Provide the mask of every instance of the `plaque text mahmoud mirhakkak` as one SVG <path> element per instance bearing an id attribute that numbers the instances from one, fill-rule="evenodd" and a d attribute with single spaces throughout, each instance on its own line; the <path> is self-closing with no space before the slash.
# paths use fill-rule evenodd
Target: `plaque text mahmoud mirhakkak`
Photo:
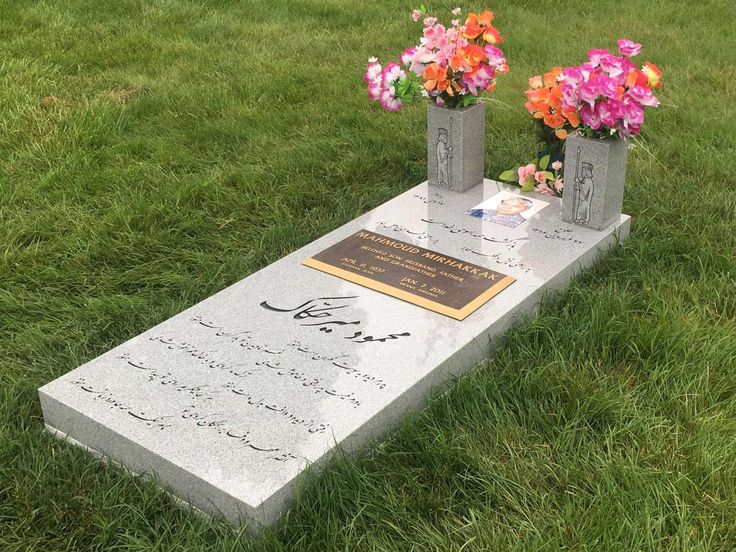
<path id="1" fill-rule="evenodd" d="M 461 321 L 515 281 L 513 277 L 452 257 L 408 243 L 365 230 L 361 230 L 304 261 L 305 265 L 405 301 L 456 319 Z"/>

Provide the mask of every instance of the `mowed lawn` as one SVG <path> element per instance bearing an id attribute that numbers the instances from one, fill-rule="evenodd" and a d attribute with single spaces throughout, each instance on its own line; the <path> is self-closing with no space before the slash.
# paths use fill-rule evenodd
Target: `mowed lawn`
<path id="1" fill-rule="evenodd" d="M 420 28 L 409 21 L 411 2 L 327 0 L 71 0 L 61 1 L 0 0 L 0 551 L 382 550 L 735 550 L 736 537 L 736 8 L 731 0 L 495 1 L 463 8 L 493 8 L 511 68 L 488 106 L 486 176 L 529 159 L 536 135 L 522 103 L 528 77 L 556 65 L 578 64 L 590 47 L 613 47 L 622 36 L 643 43 L 641 61 L 654 61 L 665 72 L 661 109 L 648 111 L 643 147 L 630 151 L 624 211 L 634 216 L 631 238 L 505 339 L 484 364 L 358 459 L 337 458 L 320 477 L 305 478 L 292 511 L 256 542 L 244 531 L 189 513 L 152 484 L 131 477 L 45 434 L 35 389 L 426 179 L 425 107 L 418 104 L 395 116 L 368 102 L 361 78 L 368 56 L 393 57 L 418 37 Z M 455 4 L 443 2 L 427 6 L 444 17 Z"/>

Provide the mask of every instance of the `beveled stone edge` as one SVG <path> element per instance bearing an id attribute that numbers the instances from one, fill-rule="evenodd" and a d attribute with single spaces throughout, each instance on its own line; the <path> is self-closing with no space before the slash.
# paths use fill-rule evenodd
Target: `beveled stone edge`
<path id="1" fill-rule="evenodd" d="M 204 515 L 218 519 L 222 519 L 239 526 L 245 526 L 253 534 L 259 533 L 263 525 L 271 525 L 276 519 L 269 519 L 265 516 L 262 505 L 254 506 L 218 487 L 112 429 L 39 389 L 39 393 L 45 428 L 51 435 L 91 453 L 105 464 L 112 464 L 135 476 L 154 481 L 157 486 L 178 503 L 191 508 Z M 235 516 L 226 514 L 222 508 L 212 502 L 200 499 L 198 495 L 193 496 L 178 489 L 192 483 L 196 486 L 209 488 L 211 492 L 232 503 L 240 514 Z M 75 424 L 84 426 L 94 434 L 97 442 L 91 446 L 74 437 L 63 418 L 74 416 Z M 105 451 L 103 446 L 94 446 L 101 441 L 114 442 L 127 450 L 133 450 L 117 459 Z M 133 458 L 146 458 L 151 466 L 150 470 L 138 470 L 129 466 L 135 463 Z M 179 477 L 167 477 L 163 474 L 174 471 L 179 472 Z M 176 481 L 184 482 L 176 486 Z"/>

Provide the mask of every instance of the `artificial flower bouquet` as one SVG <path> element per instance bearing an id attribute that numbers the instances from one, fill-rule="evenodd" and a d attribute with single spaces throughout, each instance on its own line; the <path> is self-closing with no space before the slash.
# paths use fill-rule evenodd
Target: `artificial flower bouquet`
<path id="1" fill-rule="evenodd" d="M 436 17 L 427 16 L 425 8 L 412 11 L 412 19 L 416 22 L 423 18 L 423 31 L 419 44 L 404 51 L 400 58 L 400 63 L 389 62 L 383 68 L 376 58 L 370 58 L 364 79 L 367 84 L 369 98 L 380 103 L 383 108 L 389 111 L 399 111 L 405 103 L 409 103 L 422 96 L 442 107 L 465 107 L 476 103 L 482 94 L 492 92 L 496 85 L 496 75 L 508 72 L 508 67 L 504 55 L 497 45 L 503 41 L 497 29 L 493 27 L 493 13 L 487 10 L 479 14 L 469 12 L 463 25 L 460 21 L 461 8 L 452 9 L 453 18 L 449 27 L 439 24 Z"/>
<path id="2" fill-rule="evenodd" d="M 572 131 L 577 130 L 583 136 L 602 139 L 616 136 L 625 141 L 640 133 L 646 107 L 657 107 L 659 102 L 652 92 L 662 86 L 662 72 L 652 62 L 647 62 L 640 68 L 630 59 L 640 53 L 641 45 L 625 38 L 617 41 L 620 57 L 604 49 L 593 49 L 588 52 L 588 59 L 584 64 L 563 68 L 556 67 L 542 76 L 529 78 L 530 89 L 526 91 L 526 109 L 542 126 L 543 146 L 536 159 L 524 166 L 505 171 L 498 177 L 502 180 L 517 184 L 525 191 L 535 190 L 543 194 L 561 196 L 564 185 L 564 167 L 562 163 L 565 141 Z M 557 167 L 553 172 L 546 170 L 551 166 Z"/>
<path id="3" fill-rule="evenodd" d="M 659 103 L 652 90 L 661 87 L 661 72 L 654 64 L 647 62 L 640 68 L 630 59 L 640 53 L 641 45 L 626 39 L 620 39 L 617 43 L 621 56 L 615 56 L 605 49 L 593 49 L 588 52 L 588 61 L 578 66 L 566 67 L 559 76 L 561 99 L 561 107 L 563 111 L 576 111 L 580 117 L 582 134 L 588 137 L 601 138 L 617 136 L 624 140 L 639 134 L 644 118 L 644 107 L 658 107 Z"/>

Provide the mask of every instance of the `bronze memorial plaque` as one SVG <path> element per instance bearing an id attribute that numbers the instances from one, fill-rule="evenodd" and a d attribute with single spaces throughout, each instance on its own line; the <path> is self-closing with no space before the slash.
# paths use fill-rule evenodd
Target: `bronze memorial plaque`
<path id="1" fill-rule="evenodd" d="M 515 281 L 513 277 L 414 245 L 365 230 L 361 230 L 304 261 L 305 265 L 461 321 Z"/>

